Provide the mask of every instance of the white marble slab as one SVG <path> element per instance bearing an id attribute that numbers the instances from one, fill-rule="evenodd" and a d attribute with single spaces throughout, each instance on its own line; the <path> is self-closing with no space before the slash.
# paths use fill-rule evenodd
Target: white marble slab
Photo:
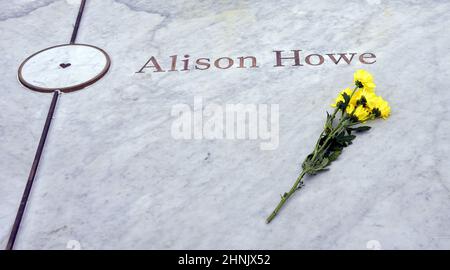
<path id="1" fill-rule="evenodd" d="M 112 57 L 112 67 L 104 78 L 84 91 L 61 95 L 38 175 L 16 245 L 17 249 L 63 249 L 74 240 L 84 249 L 181 249 L 366 249 L 375 239 L 385 249 L 450 249 L 450 179 L 448 155 L 450 148 L 449 92 L 447 87 L 450 41 L 450 4 L 444 1 L 423 2 L 362 1 L 260 1 L 146 2 L 145 1 L 88 1 L 77 41 L 101 47 Z M 32 53 L 47 47 L 68 42 L 78 8 L 77 1 L 12 1 L 0 4 L 0 64 L 2 87 L 0 126 L 0 245 L 5 245 L 35 151 L 51 97 L 24 89 L 15 77 L 19 63 Z M 267 226 L 264 221 L 279 199 L 279 195 L 288 189 L 298 174 L 301 162 L 311 149 L 324 121 L 325 111 L 337 92 L 351 81 L 353 71 L 364 67 L 374 74 L 379 92 L 392 104 L 391 119 L 371 123 L 373 129 L 356 140 L 331 167 L 329 172 L 306 179 L 306 187 L 291 200 L 273 223 Z M 201 96 L 204 103 L 252 103 L 280 104 L 280 141 L 277 150 L 261 151 L 258 140 L 174 140 L 170 133 L 173 118 L 170 113 L 172 106 L 181 103 L 193 105 L 195 96 Z M 150 73 L 136 73 L 152 55 L 166 67 L 170 65 L 170 55 L 218 58 L 254 55 L 258 60 L 259 68 Z M 306 53 L 370 52 L 376 54 L 376 63 L 369 66 L 357 61 L 349 65 L 337 65 L 327 62 L 320 66 L 274 67 L 274 50 L 289 50 L 300 49 Z"/>

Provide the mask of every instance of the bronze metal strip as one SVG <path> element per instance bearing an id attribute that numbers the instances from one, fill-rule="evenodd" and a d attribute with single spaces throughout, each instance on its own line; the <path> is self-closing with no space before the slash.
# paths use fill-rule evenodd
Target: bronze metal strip
<path id="1" fill-rule="evenodd" d="M 48 133 L 58 99 L 60 91 L 58 90 L 54 92 L 50 107 L 47 116 L 46 120 L 41 136 L 38 147 L 36 151 L 34 159 L 29 175 L 27 183 L 25 187 L 19 207 L 7 245 L 5 250 L 11 250 L 13 249 L 16 238 L 18 232 L 31 190 L 37 171 L 40 160 Z"/>
<path id="2" fill-rule="evenodd" d="M 70 44 L 74 44 L 75 43 L 78 31 L 81 20 L 81 19 L 84 9 L 86 1 L 87 0 L 82 0 L 80 6 L 76 21 L 74 27 L 71 38 L 70 43 Z"/>

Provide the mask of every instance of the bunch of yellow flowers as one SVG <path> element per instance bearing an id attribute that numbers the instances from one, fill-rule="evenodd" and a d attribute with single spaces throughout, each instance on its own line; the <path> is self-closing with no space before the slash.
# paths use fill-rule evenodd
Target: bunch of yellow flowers
<path id="1" fill-rule="evenodd" d="M 350 101 L 346 107 L 346 113 L 357 117 L 360 122 L 364 122 L 380 117 L 386 119 L 390 114 L 390 107 L 387 101 L 386 101 L 380 96 L 376 96 L 375 89 L 376 86 L 370 73 L 364 70 L 357 70 L 354 74 L 355 89 L 345 88 L 339 95 L 331 106 L 333 107 L 344 106 L 341 104 L 345 104 L 344 94 L 351 96 Z"/>
<path id="2" fill-rule="evenodd" d="M 287 192 L 281 195 L 281 199 L 277 206 L 265 222 L 270 223 L 285 203 L 295 192 L 303 187 L 303 177 L 307 174 L 312 175 L 325 170 L 328 165 L 338 158 L 344 148 L 351 144 L 355 137 L 354 133 L 370 130 L 370 126 L 361 126 L 360 124 L 372 119 L 381 118 L 386 119 L 390 114 L 391 109 L 388 102 L 384 100 L 381 96 L 376 95 L 375 90 L 376 86 L 370 73 L 364 70 L 357 70 L 354 74 L 354 89 L 347 88 L 340 92 L 334 103 L 331 106 L 335 108 L 333 114 L 327 113 L 327 119 L 323 130 L 319 137 L 312 153 L 309 154 L 302 163 L 302 170 L 291 189 Z M 335 119 L 338 112 L 342 112 L 339 119 Z"/>

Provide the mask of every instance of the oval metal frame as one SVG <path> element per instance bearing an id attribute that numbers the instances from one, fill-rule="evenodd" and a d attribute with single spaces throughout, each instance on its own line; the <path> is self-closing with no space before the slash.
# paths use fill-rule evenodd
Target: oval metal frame
<path id="1" fill-rule="evenodd" d="M 65 93 L 77 91 L 82 89 L 94 83 L 103 77 L 107 73 L 109 69 L 111 64 L 111 60 L 108 54 L 102 49 L 98 47 L 92 45 L 84 44 L 62 44 L 43 49 L 35 53 L 28 57 L 23 61 L 19 67 L 18 72 L 18 79 L 21 84 L 30 89 L 34 91 L 42 92 L 47 93 L 51 93 L 57 90 Z M 63 47 L 66 46 L 84 46 L 91 47 L 98 50 L 103 53 L 106 59 L 106 64 L 102 71 L 94 77 L 85 82 L 71 86 L 62 88 L 47 88 L 33 85 L 25 80 L 22 75 L 22 70 L 24 65 L 33 57 L 38 54 L 51 49 L 59 47 Z"/>

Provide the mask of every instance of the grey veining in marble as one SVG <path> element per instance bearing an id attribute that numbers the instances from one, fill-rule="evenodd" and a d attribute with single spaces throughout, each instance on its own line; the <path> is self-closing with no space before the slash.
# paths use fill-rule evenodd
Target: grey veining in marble
<path id="1" fill-rule="evenodd" d="M 65 249 L 72 239 L 84 249 L 363 249 L 374 239 L 383 249 L 450 249 L 450 128 L 448 79 L 450 75 L 450 3 L 446 1 L 293 1 L 119 1 L 88 1 L 76 41 L 101 47 L 111 56 L 112 64 L 106 77 L 82 91 L 61 96 L 29 203 L 16 244 L 17 249 Z M 0 125 L 0 246 L 6 244 L 52 96 L 27 90 L 17 82 L 17 68 L 26 57 L 41 49 L 69 41 L 79 2 L 74 0 L 32 1 L 13 0 L 0 2 L 0 64 L 2 88 Z M 299 173 L 300 163 L 310 151 L 322 127 L 326 111 L 337 92 L 351 83 L 353 71 L 363 67 L 374 74 L 378 92 L 390 102 L 393 114 L 388 120 L 371 122 L 372 131 L 358 137 L 326 173 L 307 178 L 305 187 L 293 197 L 273 223 L 266 225 L 264 220 Z M 262 151 L 255 140 L 174 140 L 170 132 L 173 119 L 170 113 L 173 105 L 183 103 L 192 105 L 196 95 L 202 97 L 204 103 L 233 103 L 280 104 L 280 141 L 277 150 Z M 166 67 L 170 65 L 170 55 L 213 58 L 255 55 L 260 68 L 151 73 L 136 73 L 152 55 Z M 372 52 L 377 55 L 376 63 L 367 66 L 356 60 L 349 65 L 324 64 L 320 66 L 274 67 L 274 50 L 288 50 L 300 49 L 306 53 Z"/>

